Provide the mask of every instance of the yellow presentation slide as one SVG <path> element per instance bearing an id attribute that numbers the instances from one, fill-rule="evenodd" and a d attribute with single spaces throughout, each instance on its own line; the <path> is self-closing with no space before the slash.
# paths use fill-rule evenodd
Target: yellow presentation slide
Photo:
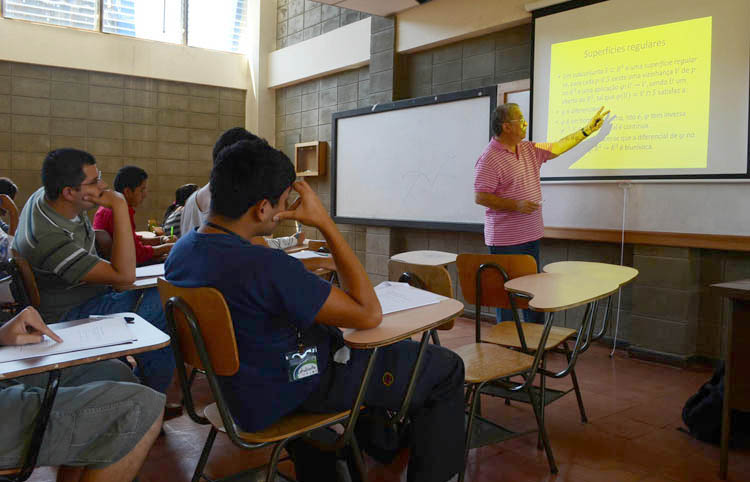
<path id="1" fill-rule="evenodd" d="M 592 136 L 595 147 L 571 165 L 569 169 L 662 169 L 707 168 L 710 89 L 712 18 L 706 17 L 553 44 L 551 50 L 549 108 L 547 140 L 555 141 L 585 125 L 602 105 L 611 110 L 614 120 Z"/>

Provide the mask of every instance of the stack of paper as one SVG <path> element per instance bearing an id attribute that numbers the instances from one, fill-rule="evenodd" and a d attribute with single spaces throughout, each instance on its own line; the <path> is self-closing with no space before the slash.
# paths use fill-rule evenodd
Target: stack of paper
<path id="1" fill-rule="evenodd" d="M 73 326 L 64 328 L 55 328 L 54 324 L 49 327 L 63 340 L 62 344 L 45 337 L 41 343 L 28 345 L 0 347 L 0 362 L 14 361 L 29 358 L 52 355 L 108 346 L 130 343 L 136 340 L 133 336 L 124 317 L 95 318 Z"/>
<path id="2" fill-rule="evenodd" d="M 332 256 L 327 253 L 322 253 L 314 251 L 308 250 L 302 250 L 290 254 L 290 256 L 299 259 L 322 258 L 329 258 Z"/>
<path id="3" fill-rule="evenodd" d="M 139 267 L 136 268 L 136 278 L 140 278 L 155 277 L 164 276 L 165 272 L 164 263 L 160 263 L 162 264 L 157 264 Z"/>
<path id="4" fill-rule="evenodd" d="M 412 287 L 408 283 L 404 283 L 385 281 L 375 287 L 375 291 L 381 306 L 383 315 L 395 312 L 438 303 L 447 298 L 430 292 Z"/>

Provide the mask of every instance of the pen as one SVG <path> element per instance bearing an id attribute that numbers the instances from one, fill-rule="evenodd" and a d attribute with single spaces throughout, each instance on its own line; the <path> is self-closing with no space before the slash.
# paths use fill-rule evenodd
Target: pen
<path id="1" fill-rule="evenodd" d="M 170 237 L 173 237 L 174 227 L 175 226 L 171 226 L 170 231 Z"/>

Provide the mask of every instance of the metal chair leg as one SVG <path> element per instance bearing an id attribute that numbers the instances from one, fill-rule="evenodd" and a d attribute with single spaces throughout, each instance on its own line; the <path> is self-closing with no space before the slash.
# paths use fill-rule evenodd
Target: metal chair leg
<path id="1" fill-rule="evenodd" d="M 581 416 L 582 423 L 587 423 L 587 417 L 585 411 L 575 369 L 573 368 L 570 374 L 578 405 Z M 566 354 L 567 361 L 570 362 L 571 356 L 569 348 L 566 342 L 564 345 Z"/>
<path id="2" fill-rule="evenodd" d="M 440 340 L 438 335 L 437 330 L 432 330 L 431 333 L 431 337 L 434 345 L 441 346 Z"/>
<path id="3" fill-rule="evenodd" d="M 276 444 L 273 451 L 271 459 L 268 466 L 266 478 L 266 482 L 274 482 L 276 475 L 276 468 L 278 464 L 281 452 L 284 448 L 289 440 L 290 439 L 285 439 Z"/>
<path id="4" fill-rule="evenodd" d="M 476 413 L 479 400 L 481 396 L 481 387 L 485 384 L 471 385 L 469 389 L 472 393 L 471 400 L 471 405 L 467 427 L 465 451 L 464 455 L 465 465 L 464 470 L 459 475 L 458 482 L 463 482 L 464 480 L 467 467 L 468 454 L 471 446 L 472 433 L 474 420 Z"/>
<path id="5" fill-rule="evenodd" d="M 543 404 L 537 401 L 532 389 L 530 387 L 528 391 L 530 401 L 533 409 L 538 426 L 538 433 L 546 453 L 550 470 L 552 474 L 557 474 L 558 470 L 546 430 L 543 418 Z"/>
<path id="6" fill-rule="evenodd" d="M 366 471 L 362 457 L 362 454 L 355 436 L 352 436 L 350 444 L 350 449 L 352 450 L 356 468 L 359 474 L 359 479 L 363 482 L 367 481 L 366 475 Z"/>
<path id="7" fill-rule="evenodd" d="M 207 462 L 210 453 L 218 431 L 214 426 L 212 426 L 203 448 L 202 452 L 195 470 L 192 478 L 190 482 L 199 482 L 203 475 L 203 471 Z"/>
<path id="8" fill-rule="evenodd" d="M 543 427 L 544 421 L 544 416 L 546 404 L 546 377 L 542 371 L 540 371 L 540 420 Z M 543 445 L 541 430 L 538 435 L 538 439 L 537 448 L 541 449 Z M 542 370 L 545 368 L 546 363 L 546 352 L 542 356 L 540 363 Z"/>

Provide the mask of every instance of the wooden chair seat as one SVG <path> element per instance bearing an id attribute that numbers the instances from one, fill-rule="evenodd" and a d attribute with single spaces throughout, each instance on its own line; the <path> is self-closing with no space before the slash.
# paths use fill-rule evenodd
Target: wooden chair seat
<path id="1" fill-rule="evenodd" d="M 496 325 L 482 333 L 482 340 L 491 343 L 497 344 L 505 347 L 522 348 L 514 321 L 507 321 Z M 535 352 L 539 345 L 544 326 L 543 324 L 529 323 L 521 323 L 527 347 L 531 352 Z M 569 328 L 553 326 L 549 334 L 545 347 L 545 351 L 552 349 L 556 347 L 576 334 L 576 330 Z"/>
<path id="2" fill-rule="evenodd" d="M 240 437 L 245 441 L 251 443 L 268 443 L 280 441 L 315 429 L 329 425 L 337 421 L 344 421 L 349 417 L 351 409 L 343 412 L 322 414 L 312 413 L 296 413 L 283 417 L 276 423 L 261 431 L 255 432 L 239 432 Z M 216 403 L 212 403 L 204 409 L 204 415 L 216 429 L 226 432 Z"/>
<path id="3" fill-rule="evenodd" d="M 462 358 L 465 368 L 465 382 L 470 383 L 480 383 L 521 373 L 529 370 L 533 364 L 534 358 L 527 354 L 489 343 L 475 343 L 469 345 L 465 345 L 453 350 L 457 354 Z"/>
<path id="4" fill-rule="evenodd" d="M 12 468 L 10 469 L 0 469 L 0 476 L 5 476 L 18 474 L 21 470 L 21 468 Z"/>

